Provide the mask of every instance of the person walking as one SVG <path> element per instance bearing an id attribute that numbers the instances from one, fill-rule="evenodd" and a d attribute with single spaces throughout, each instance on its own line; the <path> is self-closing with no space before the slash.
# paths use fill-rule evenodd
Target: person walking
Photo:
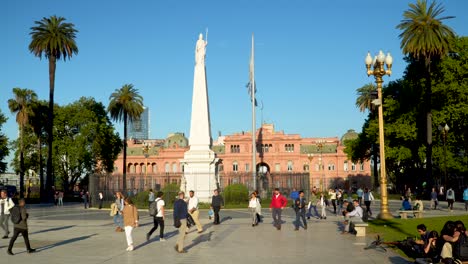
<path id="1" fill-rule="evenodd" d="M 463 193 L 463 198 L 465 206 L 465 211 L 468 211 L 468 187 L 467 185 Z"/>
<path id="2" fill-rule="evenodd" d="M 261 198 L 259 194 L 258 190 L 255 190 L 254 192 L 255 196 L 257 199 L 258 200 L 256 212 L 257 222 L 257 226 L 258 224 L 258 223 L 262 222 L 262 214 L 261 210 L 262 212 L 261 202 Z"/>
<path id="3" fill-rule="evenodd" d="M 299 192 L 299 197 L 295 200 L 294 207 L 296 213 L 295 230 L 296 231 L 300 230 L 299 229 L 300 223 L 300 219 L 301 217 L 304 225 L 304 229 L 307 230 L 306 211 L 306 200 L 304 196 L 304 192 L 302 190 L 300 191 Z"/>
<path id="4" fill-rule="evenodd" d="M 356 193 L 358 197 L 358 200 L 360 207 L 362 204 L 363 191 L 361 187 L 359 187 L 356 192 Z M 350 197 L 349 194 L 348 197 Z"/>
<path id="5" fill-rule="evenodd" d="M 432 210 L 436 210 L 438 205 L 438 192 L 437 194 L 436 188 L 432 188 L 432 191 L 430 195 L 431 199 L 431 208 Z"/>
<path id="6" fill-rule="evenodd" d="M 222 196 L 218 194 L 220 193 L 219 192 L 216 188 L 216 190 L 214 190 L 214 196 L 213 194 L 212 199 L 211 208 L 213 209 L 214 213 L 214 225 L 219 225 L 220 223 L 220 219 L 219 214 L 220 210 L 224 205 L 224 201 Z"/>
<path id="7" fill-rule="evenodd" d="M 124 205 L 124 197 L 121 192 L 116 192 L 115 196 L 116 198 L 114 204 L 116 211 L 114 217 L 113 215 L 113 220 L 116 226 L 115 232 L 123 232 L 124 230 L 123 220 L 122 216 L 122 212 L 125 206 Z"/>
<path id="8" fill-rule="evenodd" d="M 199 234 L 203 232 L 203 229 L 199 219 L 199 214 L 198 205 L 199 201 L 197 197 L 194 195 L 194 191 L 190 189 L 189 193 L 188 208 L 188 212 L 195 224 Z"/>
<path id="9" fill-rule="evenodd" d="M 311 196 L 310 199 L 308 206 L 308 215 L 307 219 L 310 219 L 310 217 L 314 217 L 318 220 L 320 216 L 317 210 L 317 206 L 319 202 L 317 196 L 316 190 L 312 190 Z M 313 211 L 314 214 L 312 214 L 312 209 Z"/>
<path id="10" fill-rule="evenodd" d="M 282 210 L 287 206 L 287 199 L 280 193 L 279 188 L 274 188 L 274 192 L 270 206 L 270 211 L 272 211 L 272 215 L 274 227 L 278 228 L 277 229 L 277 230 L 281 230 L 282 219 L 281 221 Z"/>
<path id="11" fill-rule="evenodd" d="M 63 191 L 59 191 L 58 196 L 58 206 L 63 206 L 64 191 L 63 193 Z"/>
<path id="12" fill-rule="evenodd" d="M 337 207 L 335 206 L 337 206 L 336 202 L 337 200 L 337 196 L 336 189 L 330 189 L 329 192 L 330 199 L 332 203 L 332 205 L 334 209 L 333 214 L 337 215 L 337 210 L 336 212 Z"/>
<path id="13" fill-rule="evenodd" d="M 372 214 L 372 212 L 370 207 L 373 200 L 375 200 L 373 195 L 371 191 L 367 188 L 365 188 L 363 196 L 364 203 L 366 207 L 366 212 L 370 217 Z"/>
<path id="14" fill-rule="evenodd" d="M 19 234 L 23 235 L 24 242 L 28 253 L 32 253 L 36 251 L 36 249 L 32 248 L 31 247 L 29 239 L 28 230 L 28 223 L 27 225 L 28 214 L 25 207 L 25 200 L 23 199 L 18 200 L 19 206 L 11 209 L 12 210 L 16 210 L 15 214 L 19 214 L 20 218 L 20 220 L 18 223 L 14 223 L 14 226 L 13 235 L 9 243 L 8 249 L 7 252 L 9 255 L 15 255 L 12 251 L 15 242 Z"/>
<path id="15" fill-rule="evenodd" d="M 179 229 L 179 234 L 176 245 L 175 246 L 175 250 L 179 253 L 185 253 L 188 251 L 184 250 L 184 242 L 186 234 L 187 224 L 187 217 L 188 213 L 187 204 L 185 201 L 185 193 L 181 191 L 181 192 L 178 193 L 178 199 L 175 201 L 173 214 L 175 227 Z"/>
<path id="16" fill-rule="evenodd" d="M 156 213 L 153 217 L 153 226 L 151 230 L 146 234 L 146 240 L 149 241 L 150 237 L 154 231 L 156 231 L 159 225 L 160 231 L 160 237 L 159 241 L 163 242 L 164 240 L 165 242 L 164 236 L 165 218 L 164 214 L 165 202 L 163 198 L 164 193 L 160 191 L 157 194 L 157 198 L 152 202 L 156 203 Z"/>
<path id="17" fill-rule="evenodd" d="M 89 205 L 89 192 L 85 191 L 83 191 L 83 193 L 82 197 L 84 205 L 84 209 L 88 209 Z"/>
<path id="18" fill-rule="evenodd" d="M 260 208 L 260 202 L 257 196 L 256 192 L 253 192 L 250 198 L 248 207 L 251 213 L 252 219 L 252 227 L 258 225 L 259 220 L 258 216 Z"/>
<path id="19" fill-rule="evenodd" d="M 99 209 L 102 209 L 103 203 L 103 199 L 104 197 L 102 192 L 99 192 L 98 196 L 99 202 Z"/>
<path id="20" fill-rule="evenodd" d="M 1 190 L 0 195 L 0 225 L 3 230 L 4 230 L 4 234 L 3 239 L 7 239 L 9 235 L 9 227 L 10 209 L 12 209 L 15 205 L 12 199 L 7 196 L 7 190 Z"/>
<path id="21" fill-rule="evenodd" d="M 320 195 L 320 200 L 321 212 L 320 219 L 325 219 L 327 218 L 326 211 L 326 198 L 323 192 Z"/>
<path id="22" fill-rule="evenodd" d="M 453 211 L 453 206 L 455 199 L 455 193 L 453 189 L 451 188 L 449 188 L 446 193 L 446 197 L 448 204 L 448 210 Z"/>
<path id="23" fill-rule="evenodd" d="M 139 217 L 138 215 L 138 211 L 132 200 L 128 197 L 124 200 L 124 208 L 122 212 L 125 232 L 127 244 L 127 251 L 133 251 L 134 247 L 133 245 L 133 241 L 132 232 L 134 228 L 138 227 L 138 221 Z"/>
<path id="24" fill-rule="evenodd" d="M 149 204 L 150 204 L 155 201 L 155 194 L 151 188 L 149 191 L 148 198 L 148 200 Z"/>

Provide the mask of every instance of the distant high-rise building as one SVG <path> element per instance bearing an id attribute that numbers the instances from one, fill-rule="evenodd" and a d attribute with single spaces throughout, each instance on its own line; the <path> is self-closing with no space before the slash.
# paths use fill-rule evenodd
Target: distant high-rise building
<path id="1" fill-rule="evenodd" d="M 149 109 L 148 107 L 144 107 L 144 111 L 143 112 L 138 120 L 134 120 L 133 122 L 129 120 L 127 121 L 128 137 L 129 138 L 139 140 L 145 140 L 149 139 L 150 133 L 149 126 L 150 128 L 150 118 Z"/>

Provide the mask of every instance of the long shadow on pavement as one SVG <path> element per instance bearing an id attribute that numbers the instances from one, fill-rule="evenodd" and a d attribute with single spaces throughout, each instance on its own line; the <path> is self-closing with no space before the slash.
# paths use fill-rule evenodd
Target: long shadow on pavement
<path id="1" fill-rule="evenodd" d="M 159 241 L 159 236 L 157 236 L 141 244 L 136 246 L 134 249 L 135 250 L 139 249 L 140 248 L 144 247 L 152 243 L 152 242 Z M 175 236 L 179 232 L 177 230 L 167 233 L 164 234 L 164 237 L 166 240 L 170 238 Z"/>
<path id="2" fill-rule="evenodd" d="M 391 256 L 393 257 L 389 257 L 389 259 L 390 263 L 395 264 L 400 264 L 413 263 L 407 260 L 402 257 L 398 256 Z"/>
<path id="3" fill-rule="evenodd" d="M 215 231 L 211 231 L 211 232 L 201 235 L 192 240 L 193 243 L 185 247 L 186 250 L 188 250 L 194 247 L 203 242 L 206 242 L 211 241 L 211 237 L 214 232 Z"/>
<path id="4" fill-rule="evenodd" d="M 67 229 L 74 227 L 76 226 L 74 225 L 69 225 L 71 226 L 66 226 L 58 227 L 54 228 L 46 229 L 41 230 L 30 233 L 29 232 L 30 236 L 32 234 L 47 233 L 45 232 L 57 231 Z"/>
<path id="5" fill-rule="evenodd" d="M 37 249 L 38 252 L 50 249 L 55 247 L 62 246 L 68 244 L 77 242 L 83 240 L 85 240 L 94 236 L 98 234 L 90 234 L 92 235 L 88 235 L 79 237 L 72 238 L 67 240 L 60 241 L 56 243 L 41 247 Z"/>

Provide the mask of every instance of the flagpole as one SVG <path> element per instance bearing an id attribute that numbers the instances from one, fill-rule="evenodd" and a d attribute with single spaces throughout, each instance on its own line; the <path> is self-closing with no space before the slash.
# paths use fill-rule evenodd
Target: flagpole
<path id="1" fill-rule="evenodd" d="M 252 168 L 253 186 L 253 190 L 257 190 L 256 164 L 256 131 L 255 98 L 256 87 L 255 83 L 254 64 L 254 35 L 252 32 L 252 38 L 251 71 L 251 93 L 252 99 L 251 97 L 252 107 Z"/>

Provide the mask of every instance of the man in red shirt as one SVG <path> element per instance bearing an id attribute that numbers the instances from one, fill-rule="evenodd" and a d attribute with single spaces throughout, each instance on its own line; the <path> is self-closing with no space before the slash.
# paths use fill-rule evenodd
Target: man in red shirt
<path id="1" fill-rule="evenodd" d="M 272 217 L 274 222 L 274 226 L 279 230 L 281 229 L 281 222 L 282 224 L 281 216 L 283 208 L 287 205 L 287 199 L 283 196 L 280 193 L 279 189 L 275 188 L 274 192 L 270 206 L 270 210 L 272 211 Z"/>

